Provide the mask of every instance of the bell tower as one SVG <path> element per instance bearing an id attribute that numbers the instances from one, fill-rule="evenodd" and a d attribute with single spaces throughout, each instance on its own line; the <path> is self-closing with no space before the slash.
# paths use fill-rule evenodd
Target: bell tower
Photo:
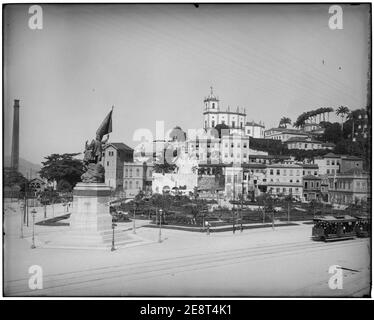
<path id="1" fill-rule="evenodd" d="M 204 129 L 212 128 L 216 126 L 218 123 L 219 102 L 219 98 L 213 94 L 213 87 L 210 87 L 210 95 L 204 99 L 204 113 L 203 111 L 204 119 L 204 123 L 203 125 Z"/>

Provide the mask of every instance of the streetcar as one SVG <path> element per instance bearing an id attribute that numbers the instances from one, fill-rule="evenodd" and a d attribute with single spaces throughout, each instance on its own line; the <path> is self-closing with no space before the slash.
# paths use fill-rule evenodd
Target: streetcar
<path id="1" fill-rule="evenodd" d="M 370 222 L 368 216 L 356 216 L 357 221 L 356 222 L 355 228 L 357 237 L 363 238 L 364 237 L 369 237 L 370 235 L 370 231 L 371 227 Z"/>
<path id="2" fill-rule="evenodd" d="M 314 219 L 314 225 L 312 231 L 312 240 L 329 241 L 335 241 L 339 240 L 352 239 L 356 238 L 357 234 L 357 224 L 358 218 L 347 215 L 342 216 L 327 216 L 319 217 Z"/>

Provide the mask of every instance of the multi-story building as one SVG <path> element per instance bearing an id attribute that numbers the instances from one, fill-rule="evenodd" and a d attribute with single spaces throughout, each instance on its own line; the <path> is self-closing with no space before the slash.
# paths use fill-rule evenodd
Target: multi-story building
<path id="1" fill-rule="evenodd" d="M 274 128 L 267 130 L 266 129 L 264 133 L 265 135 L 265 139 L 270 139 L 279 140 L 283 142 L 284 142 L 292 138 L 299 137 L 297 138 L 303 137 L 307 137 L 310 135 L 300 130 L 295 129 L 281 128 L 277 127 L 279 128 Z"/>
<path id="2" fill-rule="evenodd" d="M 144 162 L 143 163 L 139 162 L 130 162 L 132 163 L 125 162 L 123 168 L 123 190 L 126 196 L 130 198 L 135 197 L 140 191 L 148 192 L 152 192 L 152 182 L 153 164 L 148 163 Z"/>
<path id="3" fill-rule="evenodd" d="M 313 175 L 305 175 L 307 176 L 303 176 L 303 199 L 306 201 L 310 201 L 314 200 L 319 201 L 322 199 L 321 186 L 321 181 L 322 181 L 321 177 Z"/>
<path id="4" fill-rule="evenodd" d="M 302 180 L 303 176 L 302 173 L 303 169 L 302 166 L 294 164 L 271 164 L 267 165 L 266 172 L 266 180 L 267 190 L 270 194 L 275 195 L 281 194 L 285 196 L 290 195 L 297 199 L 301 199 L 302 195 L 303 187 Z"/>
<path id="5" fill-rule="evenodd" d="M 341 159 L 340 172 L 346 172 L 352 169 L 358 169 L 363 170 L 363 159 L 360 158 L 355 156 L 342 156 Z"/>
<path id="6" fill-rule="evenodd" d="M 265 138 L 265 128 L 264 124 L 260 123 L 256 123 L 252 120 L 251 122 L 247 122 L 245 125 L 245 135 L 249 136 L 253 138 L 257 138 L 261 139 Z"/>
<path id="7" fill-rule="evenodd" d="M 302 166 L 303 172 L 303 176 L 311 175 L 316 176 L 319 174 L 319 169 L 318 165 L 311 163 L 303 163 Z"/>
<path id="8" fill-rule="evenodd" d="M 332 153 L 328 153 L 328 154 L 314 159 L 314 164 L 318 165 L 319 175 L 334 175 L 338 173 L 342 173 L 348 171 L 352 169 L 359 169 L 363 170 L 363 159 L 355 156 L 339 155 Z"/>
<path id="9" fill-rule="evenodd" d="M 367 203 L 370 192 L 369 177 L 368 173 L 360 169 L 351 169 L 343 173 L 339 173 L 333 176 L 329 176 L 329 189 L 328 194 L 329 202 L 336 204 L 340 204 L 347 205 L 357 203 L 359 204 L 364 202 Z"/>
<path id="10" fill-rule="evenodd" d="M 335 146 L 334 144 L 330 143 L 324 143 L 313 138 L 309 137 L 294 137 L 292 138 L 291 138 L 285 142 L 287 146 L 288 149 L 307 150 L 313 150 L 330 149 L 332 150 Z"/>
<path id="11" fill-rule="evenodd" d="M 222 136 L 221 141 L 221 159 L 222 163 L 249 163 L 249 158 L 254 155 L 260 155 L 265 156 L 269 153 L 265 152 L 259 151 L 249 148 L 249 141 L 247 136 L 237 135 L 232 135 L 226 135 Z"/>
<path id="12" fill-rule="evenodd" d="M 314 160 L 314 164 L 318 165 L 318 174 L 321 175 L 328 175 L 332 174 L 333 175 L 339 172 L 340 171 L 341 157 L 340 155 L 337 155 L 333 153 L 329 153 L 325 155 L 324 156 L 315 158 Z"/>
<path id="13" fill-rule="evenodd" d="M 123 191 L 123 169 L 124 163 L 132 162 L 134 150 L 125 144 L 123 143 L 109 143 L 104 147 L 102 159 L 102 164 L 105 170 L 105 183 L 115 191 Z"/>

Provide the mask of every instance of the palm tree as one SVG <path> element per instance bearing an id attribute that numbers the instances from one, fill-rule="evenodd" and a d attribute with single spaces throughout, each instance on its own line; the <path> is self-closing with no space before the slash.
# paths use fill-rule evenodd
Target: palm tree
<path id="1" fill-rule="evenodd" d="M 286 117 L 282 117 L 280 120 L 279 125 L 279 127 L 286 127 L 287 124 L 291 124 L 292 123 L 290 118 Z"/>
<path id="2" fill-rule="evenodd" d="M 346 117 L 350 112 L 350 111 L 347 107 L 343 106 L 340 106 L 336 111 L 336 115 L 340 116 L 342 120 L 342 132 L 343 130 L 343 123 L 344 117 Z"/>

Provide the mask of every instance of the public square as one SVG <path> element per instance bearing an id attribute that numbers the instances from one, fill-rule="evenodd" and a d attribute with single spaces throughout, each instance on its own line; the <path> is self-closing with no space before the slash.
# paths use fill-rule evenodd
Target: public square
<path id="1" fill-rule="evenodd" d="M 346 296 L 361 297 L 369 293 L 370 271 L 369 239 L 359 239 L 329 243 L 310 240 L 312 225 L 300 223 L 296 226 L 259 229 L 233 233 L 229 232 L 215 233 L 210 234 L 172 230 L 162 230 L 162 242 L 158 244 L 158 229 L 141 227 L 137 229 L 137 236 L 148 241 L 137 245 L 120 247 L 115 251 L 95 249 L 87 250 L 56 248 L 30 248 L 32 227 L 24 228 L 24 239 L 20 239 L 20 216 L 15 203 L 7 205 L 15 210 L 6 210 L 5 221 L 4 265 L 5 294 L 9 296 L 202 296 L 329 296 Z M 331 275 L 328 271 L 331 265 L 338 265 L 344 268 L 343 289 L 331 290 L 327 284 Z M 43 290 L 30 290 L 28 284 L 30 276 L 28 270 L 31 265 L 40 265 L 43 271 Z M 51 227 L 35 225 L 35 239 L 44 235 L 64 231 L 68 226 Z M 54 208 L 56 216 L 63 213 L 64 208 L 58 206 Z M 43 211 L 40 207 L 35 221 L 42 219 Z M 127 232 L 132 233 L 131 222 L 122 228 L 130 228 Z M 48 215 L 52 213 L 52 208 L 48 207 Z"/>

